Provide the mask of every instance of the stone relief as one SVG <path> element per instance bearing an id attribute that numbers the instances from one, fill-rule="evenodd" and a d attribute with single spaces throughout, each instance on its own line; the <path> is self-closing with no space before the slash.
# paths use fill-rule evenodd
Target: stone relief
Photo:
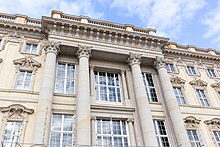
<path id="1" fill-rule="evenodd" d="M 181 78 L 177 76 L 172 76 L 170 79 L 171 83 L 177 85 L 181 85 L 185 84 L 186 81 Z"/>
<path id="2" fill-rule="evenodd" d="M 209 84 L 208 83 L 200 79 L 196 79 L 194 80 L 189 82 L 189 84 L 197 87 L 205 87 Z"/>
<path id="3" fill-rule="evenodd" d="M 187 116 L 189 117 L 184 118 L 185 127 L 189 129 L 190 128 L 198 128 L 201 120 L 199 120 L 192 116 Z"/>
<path id="4" fill-rule="evenodd" d="M 139 64 L 140 66 L 141 62 L 141 59 L 142 55 L 140 54 L 133 53 L 129 53 L 128 60 L 128 64 L 131 66 L 135 64 Z"/>
<path id="5" fill-rule="evenodd" d="M 205 125 L 206 123 L 210 129 L 220 129 L 220 119 L 218 118 L 212 118 L 214 119 L 204 121 Z"/>
<path id="6" fill-rule="evenodd" d="M 88 46 L 78 45 L 78 49 L 76 53 L 76 56 L 77 54 L 78 58 L 81 58 L 83 56 L 89 58 L 91 56 L 91 52 L 92 46 Z"/>

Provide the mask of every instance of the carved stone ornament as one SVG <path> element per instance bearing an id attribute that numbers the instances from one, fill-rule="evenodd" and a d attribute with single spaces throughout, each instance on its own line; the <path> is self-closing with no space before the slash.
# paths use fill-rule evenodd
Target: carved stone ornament
<path id="1" fill-rule="evenodd" d="M 177 85 L 181 85 L 185 84 L 186 81 L 181 78 L 177 76 L 172 76 L 170 79 L 171 83 Z"/>
<path id="2" fill-rule="evenodd" d="M 0 63 L 4 62 L 2 61 L 4 60 L 0 58 Z"/>
<path id="3" fill-rule="evenodd" d="M 187 116 L 189 117 L 184 118 L 185 127 L 188 128 L 198 128 L 201 120 L 199 120 L 192 116 Z"/>
<path id="4" fill-rule="evenodd" d="M 165 59 L 163 57 L 159 57 L 157 56 L 154 62 L 154 66 L 156 69 L 165 68 L 166 62 L 165 64 Z"/>
<path id="5" fill-rule="evenodd" d="M 205 87 L 209 84 L 208 83 L 200 79 L 196 79 L 194 80 L 189 82 L 189 84 L 197 87 Z"/>
<path id="6" fill-rule="evenodd" d="M 32 109 L 26 108 L 25 106 L 18 104 L 14 104 L 12 105 L 11 105 L 7 107 L 0 107 L 0 111 L 3 113 L 7 113 L 6 114 L 7 119 L 24 119 L 24 117 L 25 117 L 29 114 L 31 114 L 35 111 Z"/>
<path id="7" fill-rule="evenodd" d="M 60 46 L 61 42 L 49 41 L 45 41 L 47 42 L 43 42 L 41 45 L 41 48 L 45 50 L 46 54 L 50 53 L 49 52 L 53 53 L 57 55 L 59 53 L 60 49 L 59 44 Z"/>
<path id="8" fill-rule="evenodd" d="M 22 66 L 22 69 L 28 69 L 33 70 L 38 68 L 41 67 L 41 64 L 35 60 L 30 56 L 26 56 L 25 58 L 17 59 L 13 61 L 15 65 L 19 66 L 20 69 Z"/>
<path id="9" fill-rule="evenodd" d="M 216 82 L 211 85 L 214 89 L 219 90 L 220 90 L 220 81 L 218 81 Z"/>
<path id="10" fill-rule="evenodd" d="M 76 56 L 77 54 L 78 58 L 85 57 L 89 58 L 91 55 L 91 48 L 93 47 L 89 46 L 78 45 L 78 49 L 76 53 Z"/>
<path id="11" fill-rule="evenodd" d="M 131 66 L 135 64 L 139 64 L 140 66 L 141 62 L 141 59 L 142 55 L 141 54 L 133 53 L 129 53 L 128 62 L 129 65 Z"/>
<path id="12" fill-rule="evenodd" d="M 220 129 L 220 119 L 218 118 L 212 118 L 214 119 L 204 121 L 204 123 L 208 125 L 210 129 Z"/>
<path id="13" fill-rule="evenodd" d="M 3 50 L 4 50 L 5 46 L 9 41 L 12 42 L 19 43 L 21 47 L 25 39 L 25 37 L 23 35 L 19 34 L 16 32 L 12 32 L 8 34 L 3 38 L 3 39 L 1 43 L 1 46 L 0 51 Z"/>

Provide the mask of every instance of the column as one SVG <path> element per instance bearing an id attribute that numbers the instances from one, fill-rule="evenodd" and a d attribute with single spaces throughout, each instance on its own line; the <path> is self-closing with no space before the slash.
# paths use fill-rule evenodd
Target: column
<path id="1" fill-rule="evenodd" d="M 76 138 L 77 146 L 83 146 L 81 145 L 89 146 L 91 143 L 91 137 L 90 116 L 90 96 L 89 68 L 89 58 L 91 54 L 91 47 L 85 46 L 80 46 L 79 44 L 79 47 L 77 51 L 77 55 L 79 60 L 79 71 L 78 82 L 77 101 L 76 118 L 77 123 L 77 127 L 76 131 L 77 135 Z"/>
<path id="2" fill-rule="evenodd" d="M 192 146 L 190 145 L 186 130 L 185 130 L 183 118 L 181 114 L 181 110 L 179 108 L 178 102 L 177 102 L 175 94 L 173 88 L 172 84 L 171 84 L 169 76 L 165 67 L 165 63 L 163 59 L 158 57 L 157 57 L 154 64 L 158 71 L 162 89 L 166 105 L 171 121 L 177 140 L 178 146 L 184 147 L 188 147 Z"/>
<path id="3" fill-rule="evenodd" d="M 49 135 L 51 115 L 52 104 L 54 89 L 55 80 L 56 64 L 56 59 L 57 55 L 60 50 L 59 48 L 59 44 L 60 43 L 56 42 L 49 41 L 43 44 L 43 45 L 46 55 L 46 57 L 44 65 L 44 69 L 41 84 L 40 90 L 37 107 L 36 108 L 36 112 L 35 125 L 33 133 L 33 142 L 34 146 L 40 146 L 44 145 L 48 146 L 49 142 Z"/>
<path id="4" fill-rule="evenodd" d="M 130 145 L 131 147 L 135 147 L 136 146 L 135 135 L 133 124 L 134 120 L 134 118 L 128 118 L 127 122 L 128 122 L 129 133 L 130 137 Z"/>
<path id="5" fill-rule="evenodd" d="M 128 59 L 130 67 L 131 66 L 133 81 L 134 85 L 135 95 L 137 106 L 137 110 L 139 115 L 141 130 L 142 128 L 142 133 L 144 144 L 143 146 L 157 147 L 158 146 L 155 132 L 153 122 L 152 116 L 149 104 L 146 93 L 145 86 L 143 80 L 142 74 L 140 66 L 141 62 L 141 55 L 137 54 L 130 53 Z"/>

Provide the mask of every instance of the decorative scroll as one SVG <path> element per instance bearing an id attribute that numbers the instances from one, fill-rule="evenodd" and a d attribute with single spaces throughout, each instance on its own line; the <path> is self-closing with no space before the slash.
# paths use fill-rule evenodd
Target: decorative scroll
<path id="1" fill-rule="evenodd" d="M 78 49 L 76 55 L 77 53 L 78 58 L 85 57 L 89 58 L 91 55 L 91 48 L 93 47 L 89 46 L 86 46 L 78 45 Z"/>
<path id="2" fill-rule="evenodd" d="M 184 118 L 185 127 L 188 128 L 198 128 L 201 120 L 199 120 L 192 116 L 187 116 L 189 117 Z"/>
<path id="3" fill-rule="evenodd" d="M 133 53 L 129 53 L 128 62 L 129 65 L 131 66 L 135 64 L 139 64 L 140 66 L 141 62 L 141 59 L 142 55 L 140 54 Z"/>

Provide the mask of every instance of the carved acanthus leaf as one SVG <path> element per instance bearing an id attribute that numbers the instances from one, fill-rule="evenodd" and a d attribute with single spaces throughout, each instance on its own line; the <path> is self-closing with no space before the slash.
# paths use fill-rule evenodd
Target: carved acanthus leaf
<path id="1" fill-rule="evenodd" d="M 142 55 L 141 54 L 133 53 L 129 53 L 128 60 L 128 64 L 131 66 L 135 64 L 139 64 L 140 66 L 141 63 L 141 59 Z"/>
<path id="2" fill-rule="evenodd" d="M 157 56 L 154 62 L 154 67 L 157 69 L 164 67 L 165 69 L 166 63 L 166 62 L 164 58 L 163 57 L 159 57 Z"/>
<path id="3" fill-rule="evenodd" d="M 170 78 L 171 83 L 173 84 L 180 85 L 185 84 L 186 81 L 181 78 L 177 76 L 174 76 Z"/>
<path id="4" fill-rule="evenodd" d="M 195 128 L 199 127 L 200 121 L 202 120 L 199 120 L 192 116 L 187 116 L 189 117 L 184 118 L 185 127 L 188 128 Z"/>
<path id="5" fill-rule="evenodd" d="M 209 84 L 208 83 L 200 79 L 196 79 L 194 80 L 189 82 L 189 84 L 194 86 L 201 87 L 205 87 Z"/>
<path id="6" fill-rule="evenodd" d="M 91 50 L 92 46 L 88 46 L 78 45 L 78 49 L 76 55 L 77 53 L 78 58 L 83 57 L 83 56 L 89 58 L 91 55 Z"/>

